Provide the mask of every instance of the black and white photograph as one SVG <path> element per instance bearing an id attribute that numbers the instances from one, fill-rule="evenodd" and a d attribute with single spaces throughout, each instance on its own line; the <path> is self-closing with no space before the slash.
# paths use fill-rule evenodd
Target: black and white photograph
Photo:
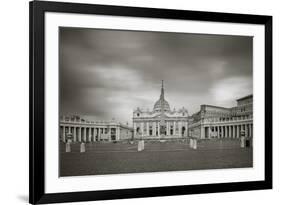
<path id="1" fill-rule="evenodd" d="M 162 203 L 160 198 L 165 196 L 165 203 L 178 203 L 173 200 L 167 201 L 170 196 L 200 194 L 200 196 L 189 196 L 188 201 L 199 200 L 206 196 L 202 204 L 211 203 L 212 193 L 235 192 L 227 194 L 214 195 L 214 204 L 229 203 L 234 204 L 253 199 L 260 201 L 253 190 L 264 190 L 273 188 L 273 159 L 272 140 L 273 136 L 272 71 L 272 34 L 273 16 L 252 9 L 257 5 L 248 4 L 254 13 L 236 6 L 237 1 L 233 2 L 238 10 L 220 9 L 214 2 L 210 3 L 215 9 L 185 5 L 175 6 L 173 1 L 170 6 L 147 4 L 143 6 L 134 4 L 122 5 L 65 2 L 31 1 L 29 5 L 29 167 L 29 203 L 35 204 L 79 202 L 124 199 L 135 199 L 155 197 L 155 203 Z M 8 120 L 11 125 L 22 139 L 22 129 L 16 126 L 24 121 Z M 7 155 L 13 151 L 21 152 L 7 142 L 4 147 L 9 147 Z M 13 73 L 15 81 L 20 73 Z M 266 194 L 265 200 L 271 198 L 270 194 Z M 245 5 L 245 0 L 239 3 Z"/>
<path id="2" fill-rule="evenodd" d="M 253 130 L 253 120 L 255 116 L 253 112 L 253 36 L 165 32 L 104 29 L 73 27 L 59 27 L 59 34 L 59 138 L 59 177 L 94 175 L 124 174 L 200 170 L 225 169 L 248 169 L 253 167 L 253 142 L 256 136 Z"/>

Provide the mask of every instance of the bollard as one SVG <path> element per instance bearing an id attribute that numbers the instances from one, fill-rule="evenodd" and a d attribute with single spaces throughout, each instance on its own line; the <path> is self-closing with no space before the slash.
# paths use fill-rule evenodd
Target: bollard
<path id="1" fill-rule="evenodd" d="M 245 148 L 245 137 L 242 136 L 241 139 L 240 147 L 243 148 Z"/>
<path id="2" fill-rule="evenodd" d="M 66 152 L 71 152 L 71 144 L 72 143 L 68 142 L 66 144 Z"/>
<path id="3" fill-rule="evenodd" d="M 85 143 L 81 143 L 80 146 L 80 151 L 81 153 L 86 151 L 85 147 Z"/>
<path id="4" fill-rule="evenodd" d="M 197 149 L 197 139 L 194 139 L 193 144 L 193 149 Z"/>
<path id="5" fill-rule="evenodd" d="M 190 144 L 189 142 L 190 148 L 193 148 L 193 140 L 194 139 L 190 138 Z"/>
<path id="6" fill-rule="evenodd" d="M 144 150 L 144 140 L 140 140 L 139 142 L 138 140 L 138 151 L 140 151 Z"/>

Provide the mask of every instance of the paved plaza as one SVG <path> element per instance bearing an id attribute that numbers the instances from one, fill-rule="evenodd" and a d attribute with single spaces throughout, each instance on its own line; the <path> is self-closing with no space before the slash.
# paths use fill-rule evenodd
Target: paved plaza
<path id="1" fill-rule="evenodd" d="M 238 140 L 205 140 L 198 142 L 197 150 L 191 149 L 186 141 L 163 141 L 165 142 L 155 141 L 145 142 L 145 149 L 139 153 L 137 150 L 137 142 L 131 144 L 127 142 L 109 143 L 90 143 L 86 144 L 86 152 L 80 154 L 80 144 L 71 144 L 71 152 L 67 153 L 65 151 L 65 144 L 60 144 L 60 176 L 102 175 L 105 174 L 131 173 L 148 172 L 171 171 L 193 170 L 208 169 L 235 168 L 252 167 L 252 148 L 240 148 Z"/>

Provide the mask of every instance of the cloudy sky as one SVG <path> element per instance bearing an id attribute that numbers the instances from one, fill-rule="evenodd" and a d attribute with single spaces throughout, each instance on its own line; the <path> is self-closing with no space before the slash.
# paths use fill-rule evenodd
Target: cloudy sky
<path id="1" fill-rule="evenodd" d="M 164 80 L 165 94 L 165 99 L 169 102 L 171 109 L 185 107 L 192 114 L 198 111 L 201 104 L 207 104 L 230 107 L 235 106 L 235 99 L 252 93 L 252 37 L 238 36 L 209 35 L 155 32 L 146 32 L 69 28 L 60 28 L 60 109 L 60 115 L 81 115 L 92 119 L 109 120 L 113 118 L 119 121 L 131 123 L 133 110 L 138 107 L 151 109 L 160 96 L 161 80 Z"/>

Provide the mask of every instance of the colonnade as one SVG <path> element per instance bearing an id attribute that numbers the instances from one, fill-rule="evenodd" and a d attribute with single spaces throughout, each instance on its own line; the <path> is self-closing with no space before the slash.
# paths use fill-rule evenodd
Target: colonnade
<path id="1" fill-rule="evenodd" d="M 119 127 L 92 127 L 82 126 L 64 125 L 60 125 L 60 132 L 61 140 L 66 143 L 68 136 L 75 142 L 91 142 L 100 141 L 106 139 L 110 141 L 113 140 L 118 140 L 120 136 L 120 131 Z"/>
<path id="2" fill-rule="evenodd" d="M 204 126 L 204 137 L 202 136 L 204 138 L 212 138 L 210 137 L 217 138 L 239 138 L 241 137 L 241 133 L 243 132 L 245 133 L 245 137 L 253 137 L 253 124 L 251 123 L 246 123 L 248 124 L 230 125 L 218 125 Z"/>

